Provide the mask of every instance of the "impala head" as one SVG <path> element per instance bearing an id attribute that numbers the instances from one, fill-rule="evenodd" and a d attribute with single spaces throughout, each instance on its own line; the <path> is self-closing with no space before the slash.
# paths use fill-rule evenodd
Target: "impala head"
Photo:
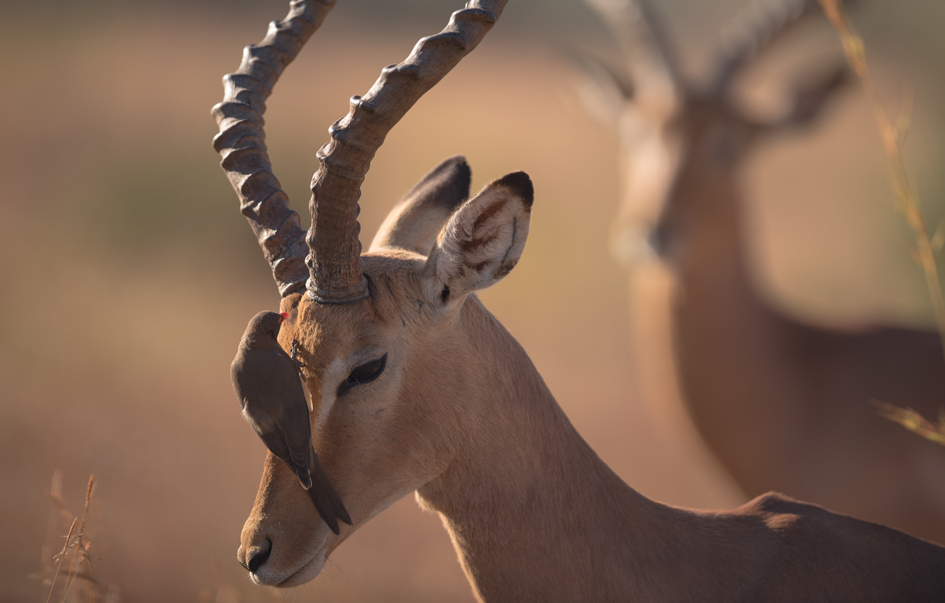
<path id="1" fill-rule="evenodd" d="M 399 498 L 442 475 L 463 436 L 462 402 L 471 368 L 479 362 L 463 328 L 464 308 L 478 303 L 470 294 L 500 280 L 514 267 L 524 249 L 533 195 L 530 179 L 521 171 L 496 180 L 469 199 L 470 170 L 461 156 L 447 160 L 429 174 L 394 207 L 366 254 L 362 255 L 357 220 L 360 183 L 385 135 L 418 99 L 478 44 L 502 11 L 506 0 L 475 0 L 456 13 L 443 33 L 421 40 L 404 62 L 387 68 L 365 97 L 353 97 L 349 115 L 330 127 L 331 141 L 317 153 L 321 163 L 312 183 L 312 227 L 306 236 L 268 164 L 261 118 L 265 100 L 278 76 L 324 19 L 333 1 L 294 0 L 288 18 L 272 24 L 263 43 L 247 47 L 239 72 L 225 77 L 226 97 L 213 111 L 221 130 L 214 143 L 272 269 L 288 316 L 281 328 L 280 341 L 286 349 L 295 339 L 312 402 L 311 421 L 314 447 L 354 522 L 333 535 L 286 464 L 269 454 L 252 512 L 243 529 L 238 557 L 257 583 L 290 587 L 315 578 L 331 551 L 363 524 Z"/>
<path id="2" fill-rule="evenodd" d="M 703 225 L 713 211 L 711 204 L 736 200 L 738 164 L 766 134 L 811 123 L 832 95 L 845 81 L 845 71 L 841 66 L 795 87 L 784 115 L 763 123 L 753 118 L 732 99 L 731 88 L 736 77 L 768 44 L 805 16 L 817 12 L 817 0 L 786 0 L 780 3 L 764 2 L 749 7 L 729 25 L 708 86 L 696 86 L 682 78 L 669 43 L 646 0 L 585 0 L 606 22 L 621 49 L 624 66 L 617 70 L 591 58 L 585 58 L 584 67 L 591 80 L 580 90 L 593 115 L 608 124 L 617 124 L 621 139 L 622 201 L 612 235 L 612 252 L 619 261 L 629 263 L 655 252 L 672 259 L 675 245 L 697 224 Z"/>

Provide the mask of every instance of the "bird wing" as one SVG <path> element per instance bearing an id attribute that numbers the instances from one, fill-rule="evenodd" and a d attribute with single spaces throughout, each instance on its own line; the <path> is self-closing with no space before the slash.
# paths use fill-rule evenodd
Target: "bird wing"
<path id="1" fill-rule="evenodd" d="M 280 347 L 278 360 L 280 367 L 279 373 L 286 375 L 285 380 L 289 381 L 288 374 L 290 370 L 295 377 L 292 381 L 293 386 L 285 388 L 293 391 L 292 397 L 293 403 L 282 405 L 283 414 L 281 422 L 290 451 L 291 461 L 289 466 L 305 468 L 305 475 L 310 477 L 308 490 L 310 497 L 321 517 L 335 534 L 339 533 L 337 518 L 351 526 L 351 520 L 337 492 L 331 483 L 312 445 L 310 418 L 307 401 L 305 400 L 303 386 L 298 376 L 296 365 Z"/>
<path id="2" fill-rule="evenodd" d="M 310 415 L 297 367 L 281 347 L 274 347 L 263 350 L 251 350 L 241 349 L 233 363 L 231 371 L 234 385 L 244 409 L 244 414 L 269 450 L 284 461 L 293 470 L 308 493 L 318 513 L 335 534 L 339 533 L 338 518 L 351 526 L 351 520 L 338 494 L 330 482 L 312 446 Z"/>
<path id="3" fill-rule="evenodd" d="M 262 350 L 241 350 L 232 366 L 232 376 L 235 388 L 243 406 L 243 412 L 268 449 L 288 464 L 306 489 L 310 488 L 311 440 L 310 417 L 301 382 L 296 368 L 289 356 L 278 346 Z"/>
<path id="4" fill-rule="evenodd" d="M 276 352 L 273 370 L 273 376 L 278 379 L 279 384 L 277 401 L 280 410 L 277 421 L 284 435 L 289 454 L 287 461 L 300 477 L 304 476 L 303 485 L 308 484 L 307 490 L 311 483 L 309 477 L 312 450 L 311 419 L 297 367 L 281 348 L 274 348 Z"/>

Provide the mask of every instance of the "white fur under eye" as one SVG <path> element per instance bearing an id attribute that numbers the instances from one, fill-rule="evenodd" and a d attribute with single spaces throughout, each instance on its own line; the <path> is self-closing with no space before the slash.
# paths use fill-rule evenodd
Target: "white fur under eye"
<path id="1" fill-rule="evenodd" d="M 319 413 L 316 419 L 316 426 L 321 427 L 326 422 L 334 404 L 337 398 L 337 384 L 347 376 L 347 363 L 340 359 L 337 359 L 330 364 L 325 372 L 322 382 L 321 403 L 319 409 Z"/>

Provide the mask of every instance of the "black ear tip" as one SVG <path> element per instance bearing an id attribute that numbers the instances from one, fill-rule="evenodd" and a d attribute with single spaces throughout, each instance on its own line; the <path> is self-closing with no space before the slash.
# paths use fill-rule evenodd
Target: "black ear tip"
<path id="1" fill-rule="evenodd" d="M 444 160 L 426 175 L 404 198 L 408 198 L 420 191 L 425 191 L 426 204 L 443 207 L 451 211 L 469 197 L 471 181 L 471 170 L 464 156 L 458 155 Z"/>
<path id="2" fill-rule="evenodd" d="M 468 180 L 471 175 L 471 171 L 465 157 L 460 155 L 457 155 L 444 160 L 431 171 L 430 175 L 442 177 L 448 174 L 452 177 L 464 177 Z"/>
<path id="3" fill-rule="evenodd" d="M 457 156 L 450 157 L 444 160 L 441 164 L 441 166 L 455 166 L 469 170 L 469 168 L 465 156 L 459 155 L 455 155 Z"/>
<path id="4" fill-rule="evenodd" d="M 534 188 L 530 178 L 523 170 L 506 175 L 497 181 L 496 185 L 503 186 L 507 188 L 514 194 L 520 197 L 525 204 L 526 208 L 531 209 L 534 199 Z"/>
<path id="5" fill-rule="evenodd" d="M 445 168 L 448 168 L 458 188 L 465 189 L 465 196 L 468 197 L 471 180 L 471 170 L 464 156 L 458 155 L 445 160 L 441 165 Z"/>

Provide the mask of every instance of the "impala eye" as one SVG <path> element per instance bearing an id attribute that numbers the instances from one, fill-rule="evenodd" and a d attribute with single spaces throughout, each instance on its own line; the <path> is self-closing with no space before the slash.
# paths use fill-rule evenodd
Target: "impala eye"
<path id="1" fill-rule="evenodd" d="M 386 354 L 380 358 L 357 367 L 351 372 L 346 380 L 346 385 L 350 387 L 371 382 L 379 377 L 386 367 L 386 362 L 387 356 Z"/>

